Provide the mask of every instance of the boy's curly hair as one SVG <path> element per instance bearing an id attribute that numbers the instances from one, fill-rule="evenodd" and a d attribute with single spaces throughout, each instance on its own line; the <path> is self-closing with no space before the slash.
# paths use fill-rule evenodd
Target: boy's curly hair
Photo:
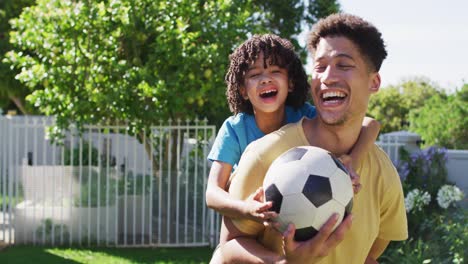
<path id="1" fill-rule="evenodd" d="M 273 34 L 264 34 L 262 35 L 255 35 L 237 47 L 229 57 L 230 63 L 225 79 L 227 86 L 226 94 L 229 106 L 232 113 L 237 114 L 243 112 L 253 115 L 253 107 L 250 101 L 243 98 L 240 93 L 240 88 L 243 84 L 245 75 L 250 65 L 252 65 L 258 57 L 260 53 L 264 53 L 264 67 L 267 67 L 267 63 L 287 69 L 288 73 L 289 83 L 293 87 L 293 91 L 289 93 L 286 100 L 286 104 L 295 108 L 301 107 L 308 98 L 309 85 L 306 74 L 301 61 L 297 54 L 295 53 L 293 44 L 289 41 Z"/>
<path id="2" fill-rule="evenodd" d="M 307 46 L 311 54 L 315 53 L 318 44 L 321 38 L 330 37 L 345 37 L 352 41 L 358 48 L 361 53 L 364 57 L 371 71 L 379 71 L 383 61 L 387 57 L 387 52 L 381 34 L 375 26 L 359 17 L 354 15 L 342 13 L 337 13 L 320 20 L 313 26 L 312 30 L 309 34 Z"/>

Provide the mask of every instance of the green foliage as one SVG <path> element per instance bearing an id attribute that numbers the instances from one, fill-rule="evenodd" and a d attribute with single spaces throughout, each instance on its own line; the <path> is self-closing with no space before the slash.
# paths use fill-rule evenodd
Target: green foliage
<path id="1" fill-rule="evenodd" d="M 405 204 L 407 211 L 409 239 L 401 242 L 392 242 L 379 259 L 379 263 L 464 263 L 468 256 L 466 250 L 468 243 L 468 227 L 466 223 L 468 213 L 466 209 L 457 207 L 456 200 L 451 195 L 447 196 L 441 195 L 440 190 L 445 188 L 447 183 L 446 154 L 445 149 L 430 147 L 422 151 L 411 154 L 405 151 L 401 153 L 402 158 L 397 167 L 402 180 L 405 197 Z M 440 202 L 448 198 L 452 201 L 446 209 Z"/>
<path id="2" fill-rule="evenodd" d="M 382 123 L 381 133 L 385 133 L 402 130 L 408 130 L 409 124 L 409 112 L 413 109 L 417 109 L 425 105 L 428 99 L 436 95 L 445 96 L 436 85 L 432 83 L 428 80 L 423 78 L 414 78 L 416 79 L 404 81 L 395 86 L 391 85 L 381 90 L 370 98 L 368 111 L 368 115 L 373 117 Z"/>
<path id="3" fill-rule="evenodd" d="M 83 142 L 80 152 L 80 147 L 76 147 L 71 151 L 69 148 L 65 150 L 64 155 L 64 165 L 68 165 L 79 166 L 81 161 L 81 165 L 84 166 L 92 165 L 93 166 L 98 166 L 99 162 L 98 157 L 98 149 L 94 147 L 90 148 L 89 142 Z M 100 165 L 105 166 L 106 164 L 105 159 Z"/>
<path id="4" fill-rule="evenodd" d="M 2 251 L 1 259 L 3 263 L 18 264 L 42 263 L 51 264 L 76 263 L 123 264 L 140 264 L 144 263 L 151 264 L 188 263 L 195 264 L 209 263 L 214 249 L 210 247 L 195 247 L 189 248 L 185 247 L 175 248 L 164 248 L 163 246 L 153 247 L 93 247 L 84 246 L 66 247 L 59 247 L 53 246 L 47 247 L 35 245 L 13 245 Z"/>
<path id="5" fill-rule="evenodd" d="M 12 47 L 9 42 L 9 32 L 11 28 L 9 20 L 18 16 L 24 7 L 32 5 L 35 0 L 2 0 L 0 3 L 0 108 L 8 110 L 15 108 L 25 114 L 33 112 L 33 107 L 25 102 L 25 97 L 29 92 L 25 85 L 22 84 L 14 78 L 18 71 L 11 69 L 9 64 L 3 62 L 4 56 L 7 51 L 11 50 Z"/>
<path id="6" fill-rule="evenodd" d="M 6 212 L 13 208 L 24 200 L 24 195 L 23 186 L 21 182 L 15 181 L 11 182 L 12 179 L 9 177 L 3 177 L 5 178 L 0 177 L 0 212 L 5 211 Z M 13 189 L 9 190 L 10 183 L 12 188 Z"/>
<path id="7" fill-rule="evenodd" d="M 420 134 L 426 145 L 437 145 L 452 149 L 468 149 L 468 85 L 465 85 L 462 89 L 454 94 L 447 97 L 436 95 L 426 101 L 425 105 L 417 109 L 411 110 L 409 116 L 410 124 L 410 130 Z"/>
<path id="8" fill-rule="evenodd" d="M 411 236 L 408 240 L 400 242 L 392 242 L 381 257 L 379 259 L 379 263 L 401 263 L 405 264 L 420 263 L 465 263 L 464 261 L 468 260 L 468 251 L 466 251 L 468 244 L 468 225 L 465 223 L 468 218 L 468 211 L 465 209 L 457 210 L 448 211 L 444 214 L 433 214 L 427 215 L 419 224 L 423 228 L 422 236 Z"/>
<path id="9" fill-rule="evenodd" d="M 266 31 L 274 33 L 281 36 L 281 37 L 290 39 L 295 46 L 302 59 L 305 61 L 307 54 L 305 49 L 299 45 L 297 37 L 304 31 L 308 31 L 314 23 L 315 23 L 321 18 L 340 11 L 340 4 L 335 0 L 307 0 L 309 1 L 297 0 L 282 1 L 272 0 L 253 0 L 253 4 L 260 9 L 254 11 L 254 16 L 251 16 L 253 24 L 258 25 L 261 31 Z"/>
<path id="10" fill-rule="evenodd" d="M 140 195 L 144 194 L 147 196 L 150 194 L 151 182 L 153 178 L 151 175 L 146 175 L 138 174 L 134 176 L 132 171 L 131 171 L 127 173 L 127 177 L 121 177 L 120 181 L 119 182 L 119 195 Z"/>
<path id="11" fill-rule="evenodd" d="M 80 193 L 74 197 L 74 206 L 79 207 L 91 207 L 110 206 L 115 204 L 118 187 L 118 181 L 110 176 L 112 175 L 107 175 L 107 171 L 101 168 L 97 171 L 91 170 L 91 174 L 87 173 L 87 168 L 83 168 L 83 172 L 81 176 Z"/>
<path id="12" fill-rule="evenodd" d="M 405 192 L 409 191 L 416 188 L 419 188 L 429 192 L 432 197 L 436 197 L 440 187 L 447 183 L 447 170 L 446 166 L 447 156 L 446 149 L 432 146 L 418 152 L 415 152 L 410 155 L 403 149 L 399 152 L 403 154 L 398 165 L 398 172 L 403 181 L 403 185 Z"/>
<path id="13" fill-rule="evenodd" d="M 67 129 L 70 123 L 76 123 L 79 129 L 86 123 L 91 124 L 98 123 L 121 124 L 131 120 L 129 133 L 137 134 L 144 127 L 169 118 L 193 118 L 197 116 L 207 117 L 211 123 L 220 124 L 229 114 L 224 92 L 224 77 L 229 55 L 234 47 L 247 38 L 249 34 L 277 29 L 282 36 L 288 37 L 296 35 L 306 16 L 309 23 L 317 15 L 305 12 L 303 1 L 295 1 L 299 6 L 287 4 L 282 1 L 206 1 L 202 0 L 160 1 L 143 0 L 79 1 L 37 0 L 35 6 L 25 8 L 19 18 L 12 20 L 11 43 L 14 49 L 7 54 L 5 61 L 19 71 L 17 78 L 34 92 L 27 99 L 47 115 L 55 115 L 58 128 Z M 326 14 L 331 11 L 325 3 L 330 3 L 338 9 L 336 1 L 320 1 L 318 14 Z M 265 17 L 269 19 L 265 24 L 259 22 Z M 313 5 L 314 1 L 310 1 L 309 6 Z"/>
<path id="14" fill-rule="evenodd" d="M 45 242 L 45 243 L 49 244 L 50 242 L 51 244 L 53 240 L 55 241 L 59 241 L 62 239 L 65 241 L 69 239 L 70 234 L 67 226 L 63 224 L 54 224 L 52 219 L 48 218 L 46 219 L 41 221 L 42 224 L 36 229 L 36 236 L 38 241 L 42 241 L 43 237 Z"/>

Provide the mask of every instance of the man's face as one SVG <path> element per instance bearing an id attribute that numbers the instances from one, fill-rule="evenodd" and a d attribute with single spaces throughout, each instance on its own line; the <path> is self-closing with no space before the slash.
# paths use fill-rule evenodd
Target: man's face
<path id="1" fill-rule="evenodd" d="M 380 75 L 376 72 L 370 71 L 368 65 L 355 44 L 345 37 L 327 37 L 321 39 L 318 44 L 314 58 L 314 64 L 312 74 L 311 90 L 314 102 L 321 120 L 328 125 L 343 125 L 352 120 L 361 120 L 365 115 L 370 94 L 379 90 L 380 82 Z"/>

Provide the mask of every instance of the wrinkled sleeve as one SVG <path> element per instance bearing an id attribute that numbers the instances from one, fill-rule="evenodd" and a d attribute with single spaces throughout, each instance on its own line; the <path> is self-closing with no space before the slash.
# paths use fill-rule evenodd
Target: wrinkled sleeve
<path id="1" fill-rule="evenodd" d="M 240 149 L 238 137 L 235 130 L 231 124 L 227 119 L 220 128 L 217 135 L 209 154 L 208 155 L 208 160 L 213 161 L 219 161 L 228 163 L 234 166 L 238 161 L 241 154 Z"/>
<path id="2" fill-rule="evenodd" d="M 391 240 L 404 240 L 408 238 L 408 233 L 406 212 L 404 202 L 404 196 L 400 179 L 396 170 L 389 159 L 380 162 L 382 162 L 383 173 L 387 173 L 385 185 L 381 200 L 380 221 L 380 230 L 378 236 L 380 239 Z"/>

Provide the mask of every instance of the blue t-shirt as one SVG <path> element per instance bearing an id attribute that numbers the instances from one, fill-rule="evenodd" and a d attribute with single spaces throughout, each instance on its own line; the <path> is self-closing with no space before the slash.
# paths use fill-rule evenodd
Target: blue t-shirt
<path id="1" fill-rule="evenodd" d="M 265 135 L 258 127 L 253 115 L 242 113 L 237 114 L 237 115 L 227 118 L 219 130 L 216 138 L 209 154 L 208 155 L 208 159 L 212 161 L 219 161 L 228 163 L 235 167 L 239 161 L 241 156 L 248 144 L 264 136 Z M 286 119 L 286 123 L 291 123 L 298 122 L 303 117 L 313 118 L 316 114 L 316 110 L 314 106 L 309 103 L 305 103 L 302 107 L 296 110 L 292 107 L 288 106 L 285 107 Z"/>

